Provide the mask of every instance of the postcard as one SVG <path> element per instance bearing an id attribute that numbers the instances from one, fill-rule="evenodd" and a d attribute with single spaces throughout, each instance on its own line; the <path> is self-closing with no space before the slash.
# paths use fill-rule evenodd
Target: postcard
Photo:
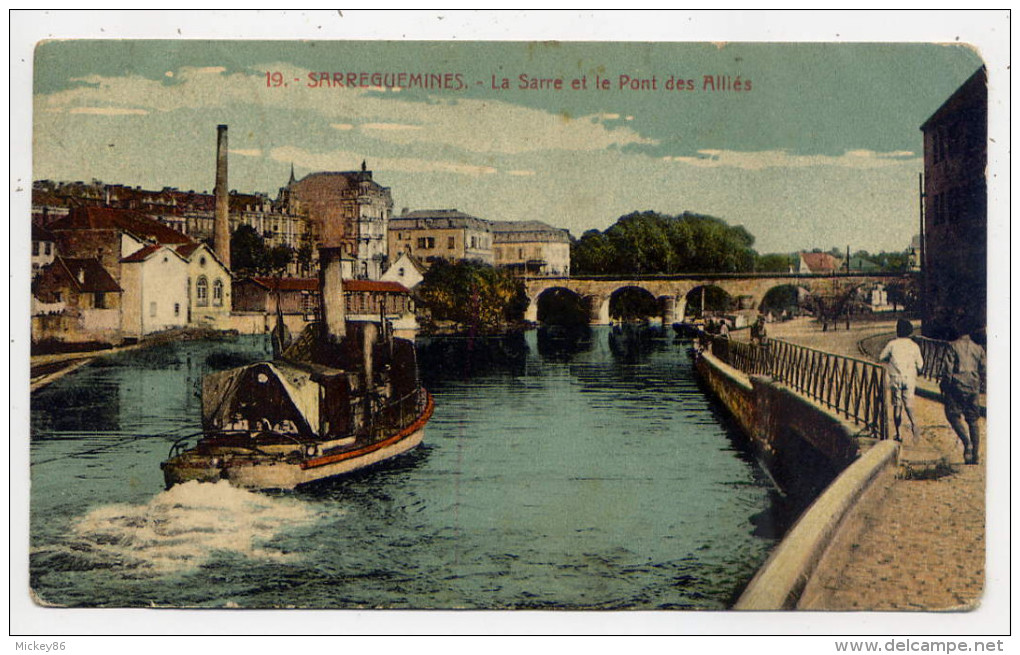
<path id="1" fill-rule="evenodd" d="M 32 63 L 30 211 L 17 213 L 32 265 L 13 279 L 30 293 L 27 593 L 35 613 L 134 608 L 305 610 L 568 610 L 613 618 L 625 610 L 661 616 L 746 616 L 745 610 L 973 614 L 989 592 L 986 527 L 1005 520 L 985 508 L 989 465 L 1006 452 L 1004 425 L 988 422 L 989 360 L 1003 351 L 989 309 L 990 182 L 989 95 L 1005 73 L 968 42 L 519 40 L 130 38 L 44 39 L 35 44 Z"/>

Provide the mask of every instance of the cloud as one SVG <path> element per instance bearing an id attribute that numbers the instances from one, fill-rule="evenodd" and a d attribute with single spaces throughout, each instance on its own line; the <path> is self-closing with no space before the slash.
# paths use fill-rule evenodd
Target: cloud
<path id="1" fill-rule="evenodd" d="M 505 173 L 512 176 L 532 176 L 536 175 L 535 171 L 531 170 L 509 170 Z"/>
<path id="2" fill-rule="evenodd" d="M 694 156 L 665 156 L 661 160 L 706 168 L 731 168 L 747 170 L 760 170 L 768 168 L 795 168 L 829 166 L 860 169 L 877 168 L 907 164 L 916 165 L 922 160 L 909 151 L 878 152 L 869 150 L 850 150 L 839 156 L 823 155 L 794 155 L 785 150 L 751 151 L 752 152 L 708 149 L 702 149 Z"/>
<path id="3" fill-rule="evenodd" d="M 261 149 L 229 149 L 229 154 L 235 154 L 243 156 L 252 157 L 259 157 L 263 154 Z"/>
<path id="4" fill-rule="evenodd" d="M 269 155 L 273 160 L 284 163 L 292 163 L 311 170 L 328 171 L 353 170 L 355 163 L 368 159 L 374 172 L 435 173 L 445 173 L 478 177 L 498 173 L 498 169 L 491 166 L 471 164 L 466 162 L 399 157 L 392 158 L 371 156 L 349 151 L 336 151 L 325 153 L 316 153 L 292 146 L 274 148 Z"/>
<path id="5" fill-rule="evenodd" d="M 147 110 L 137 108 L 119 107 L 76 107 L 69 109 L 68 113 L 73 114 L 101 115 L 106 116 L 143 115 L 150 114 Z M 59 108 L 49 108 L 49 112 L 59 113 Z"/>
<path id="6" fill-rule="evenodd" d="M 331 123 L 330 126 L 331 128 L 343 131 L 348 131 L 354 129 L 354 125 L 347 123 Z"/>
<path id="7" fill-rule="evenodd" d="M 112 77 L 93 75 L 73 79 L 82 85 L 35 97 L 36 110 L 73 109 L 100 104 L 113 107 L 140 108 L 153 112 L 230 108 L 244 109 L 263 114 L 276 110 L 292 114 L 297 107 L 310 119 L 320 116 L 324 124 L 340 130 L 359 124 L 363 132 L 372 138 L 398 145 L 446 146 L 474 153 L 514 154 L 558 150 L 591 152 L 631 145 L 656 145 L 658 141 L 645 137 L 629 127 L 611 127 L 605 123 L 617 114 L 595 114 L 573 118 L 541 109 L 489 99 L 430 97 L 427 102 L 405 99 L 398 95 L 373 93 L 370 89 L 349 89 L 311 88 L 300 82 L 290 82 L 288 89 L 266 87 L 264 70 L 281 71 L 285 80 L 307 80 L 307 71 L 287 64 L 272 63 L 250 67 L 249 72 L 227 73 L 223 67 L 181 67 L 168 82 L 166 77 L 154 80 L 135 75 Z"/>
<path id="8" fill-rule="evenodd" d="M 412 130 L 420 130 L 423 128 L 419 125 L 412 125 L 393 123 L 365 123 L 360 126 L 360 129 L 365 130 L 397 131 Z"/>

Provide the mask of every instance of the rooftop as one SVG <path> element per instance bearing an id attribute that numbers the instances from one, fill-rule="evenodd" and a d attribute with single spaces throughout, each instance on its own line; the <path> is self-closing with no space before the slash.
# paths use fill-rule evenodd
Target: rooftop
<path id="1" fill-rule="evenodd" d="M 191 238 L 141 213 L 130 210 L 88 206 L 73 208 L 68 215 L 53 222 L 48 229 L 54 232 L 62 230 L 83 230 L 87 229 L 120 230 L 143 238 L 147 238 L 163 244 L 185 244 L 194 242 Z"/>

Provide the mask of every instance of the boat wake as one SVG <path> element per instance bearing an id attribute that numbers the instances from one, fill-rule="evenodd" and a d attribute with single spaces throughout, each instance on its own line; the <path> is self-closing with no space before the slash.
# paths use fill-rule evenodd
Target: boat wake
<path id="1" fill-rule="evenodd" d="M 78 557 L 88 559 L 92 568 L 132 568 L 137 575 L 163 575 L 201 566 L 216 556 L 239 555 L 258 560 L 290 561 L 299 556 L 271 544 L 285 529 L 290 530 L 311 524 L 319 516 L 311 507 L 295 499 L 262 495 L 232 487 L 226 480 L 213 483 L 188 482 L 159 493 L 147 503 L 139 505 L 123 504 L 108 505 L 94 509 L 74 523 L 69 546 Z"/>

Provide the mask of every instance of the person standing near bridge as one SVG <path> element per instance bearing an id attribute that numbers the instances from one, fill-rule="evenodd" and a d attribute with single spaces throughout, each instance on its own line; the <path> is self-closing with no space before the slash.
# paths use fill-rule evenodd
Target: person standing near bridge
<path id="1" fill-rule="evenodd" d="M 984 349 L 969 335 L 965 333 L 950 344 L 943 357 L 940 385 L 943 396 L 946 416 L 964 447 L 965 464 L 978 464 L 980 443 L 979 425 L 980 409 L 979 396 L 981 389 L 981 382 L 986 372 L 986 355 Z M 979 333 L 974 333 L 978 340 L 983 341 Z"/>
<path id="2" fill-rule="evenodd" d="M 898 319 L 896 329 L 897 337 L 888 343 L 879 355 L 879 361 L 888 362 L 894 421 L 896 433 L 895 438 L 900 441 L 900 428 L 904 411 L 910 421 L 914 443 L 920 439 L 920 433 L 913 409 L 913 403 L 917 374 L 923 370 L 924 362 L 919 346 L 910 337 L 913 331 L 911 323 L 905 319 Z"/>

